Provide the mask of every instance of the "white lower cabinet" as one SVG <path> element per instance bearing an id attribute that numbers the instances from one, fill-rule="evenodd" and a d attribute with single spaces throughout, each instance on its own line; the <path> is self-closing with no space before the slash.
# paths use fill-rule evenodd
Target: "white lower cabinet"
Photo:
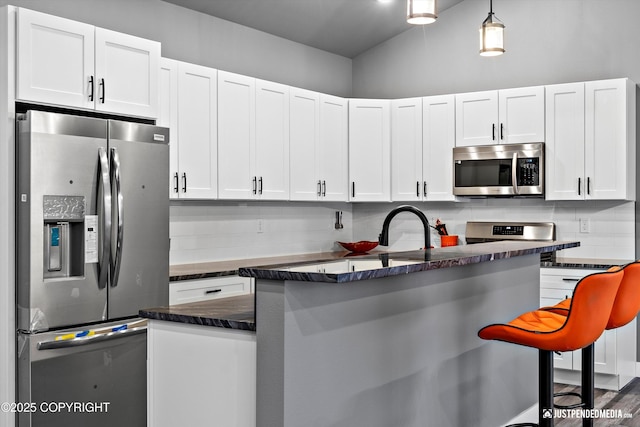
<path id="1" fill-rule="evenodd" d="M 232 276 L 217 277 L 201 279 L 176 281 L 170 282 L 169 293 L 169 304 L 172 305 L 188 303 L 248 294 L 252 292 L 253 279 L 248 277 Z"/>
<path id="2" fill-rule="evenodd" d="M 613 390 L 619 390 L 635 377 L 636 341 L 636 320 L 618 329 L 607 331 L 595 342 L 595 387 Z M 603 271 L 600 270 L 550 268 L 541 268 L 540 307 L 551 306 L 571 296 L 576 285 L 583 276 Z M 580 385 L 581 357 L 581 350 L 572 352 L 554 353 L 554 381 L 559 383 Z"/>
<path id="3" fill-rule="evenodd" d="M 256 332 L 154 320 L 148 320 L 148 424 L 155 427 L 194 426 L 215 426 L 256 427 Z"/>

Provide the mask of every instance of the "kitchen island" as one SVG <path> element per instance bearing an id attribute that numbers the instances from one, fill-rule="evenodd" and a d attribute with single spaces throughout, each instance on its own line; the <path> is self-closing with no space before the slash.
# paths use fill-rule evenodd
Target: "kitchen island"
<path id="1" fill-rule="evenodd" d="M 574 242 L 496 242 L 429 250 L 352 256 L 320 255 L 301 262 L 239 268 L 240 275 L 256 277 L 255 312 L 253 295 L 145 310 L 139 314 L 149 319 L 149 416 L 156 426 L 168 426 L 188 420 L 193 425 L 202 425 L 208 420 L 224 421 L 220 425 L 272 427 L 327 426 L 375 426 L 498 427 L 537 403 L 537 351 L 508 344 L 481 341 L 476 332 L 487 324 L 507 321 L 519 314 L 538 307 L 540 253 L 579 246 Z"/>
<path id="2" fill-rule="evenodd" d="M 240 275 L 256 278 L 257 399 L 256 418 L 258 427 L 341 426 L 348 427 L 469 427 L 495 427 L 505 423 L 537 403 L 537 352 L 531 349 L 478 339 L 477 331 L 488 324 L 508 321 L 523 312 L 537 308 L 539 303 L 540 253 L 579 246 L 574 242 L 494 242 L 430 250 L 362 256 L 324 262 L 239 269 Z"/>

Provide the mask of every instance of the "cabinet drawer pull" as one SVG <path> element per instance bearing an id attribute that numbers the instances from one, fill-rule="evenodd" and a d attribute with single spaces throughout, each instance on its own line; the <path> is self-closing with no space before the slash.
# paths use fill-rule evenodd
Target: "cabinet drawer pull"
<path id="1" fill-rule="evenodd" d="M 355 198 L 355 182 L 352 182 L 352 197 Z"/>
<path id="2" fill-rule="evenodd" d="M 562 278 L 562 281 L 569 282 L 577 282 L 581 279 L 573 278 Z"/>
<path id="3" fill-rule="evenodd" d="M 258 194 L 260 194 L 260 196 L 263 192 L 263 178 L 261 177 L 259 177 L 258 184 L 259 182 L 258 189 Z"/>
<path id="4" fill-rule="evenodd" d="M 322 182 L 322 190 L 321 192 L 323 197 L 326 196 L 326 182 L 324 179 Z"/>
<path id="5" fill-rule="evenodd" d="M 502 122 L 500 125 L 500 139 L 503 140 L 504 138 L 503 132 L 504 130 L 504 125 Z"/>
<path id="6" fill-rule="evenodd" d="M 590 195 L 590 177 L 587 177 L 587 193 L 585 194 Z"/>
<path id="7" fill-rule="evenodd" d="M 252 192 L 254 195 L 257 194 L 257 178 L 255 175 L 252 180 Z"/>
<path id="8" fill-rule="evenodd" d="M 425 181 L 423 181 L 423 194 L 426 198 L 427 194 L 427 182 Z"/>
<path id="9" fill-rule="evenodd" d="M 205 293 L 206 294 L 208 295 L 209 294 L 217 293 L 222 291 L 222 289 L 221 289 L 217 288 L 219 289 L 206 290 Z"/>
<path id="10" fill-rule="evenodd" d="M 420 185 L 419 181 L 417 181 L 416 194 L 417 197 L 421 196 L 420 195 Z"/>
<path id="11" fill-rule="evenodd" d="M 496 138 L 495 135 L 496 127 L 495 123 L 493 124 L 492 125 L 492 139 L 494 142 Z"/>
<path id="12" fill-rule="evenodd" d="M 317 196 L 321 196 L 321 182 L 319 179 L 317 182 Z"/>
<path id="13" fill-rule="evenodd" d="M 174 192 L 177 193 L 179 192 L 179 179 L 178 172 L 176 172 L 174 176 Z"/>
<path id="14" fill-rule="evenodd" d="M 183 192 L 187 193 L 187 182 L 186 173 L 183 173 Z"/>

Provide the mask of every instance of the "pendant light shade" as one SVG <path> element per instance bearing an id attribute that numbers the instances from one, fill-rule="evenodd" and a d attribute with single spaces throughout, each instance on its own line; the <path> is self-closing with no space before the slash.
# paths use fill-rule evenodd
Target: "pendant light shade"
<path id="1" fill-rule="evenodd" d="M 407 22 L 411 24 L 420 25 L 433 23 L 437 17 L 436 11 L 437 7 L 437 0 L 407 0 Z"/>
<path id="2" fill-rule="evenodd" d="M 490 0 L 490 11 L 487 18 L 484 21 L 480 29 L 480 56 L 495 56 L 503 54 L 505 52 L 504 45 L 504 25 L 494 14 L 492 10 L 492 0 Z"/>

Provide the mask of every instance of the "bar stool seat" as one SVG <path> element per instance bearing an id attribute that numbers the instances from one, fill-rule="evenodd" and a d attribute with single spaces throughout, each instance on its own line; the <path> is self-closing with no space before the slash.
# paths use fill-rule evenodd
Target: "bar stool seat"
<path id="1" fill-rule="evenodd" d="M 553 427 L 553 352 L 578 350 L 590 345 L 598 339 L 605 329 L 624 273 L 621 268 L 613 268 L 608 271 L 589 275 L 580 280 L 575 287 L 566 315 L 559 314 L 549 310 L 537 310 L 523 314 L 505 324 L 492 324 L 481 329 L 478 333 L 479 337 L 486 340 L 497 340 L 535 348 L 539 350 L 539 411 L 538 424 L 533 423 L 517 424 L 517 426 L 530 426 Z"/>

